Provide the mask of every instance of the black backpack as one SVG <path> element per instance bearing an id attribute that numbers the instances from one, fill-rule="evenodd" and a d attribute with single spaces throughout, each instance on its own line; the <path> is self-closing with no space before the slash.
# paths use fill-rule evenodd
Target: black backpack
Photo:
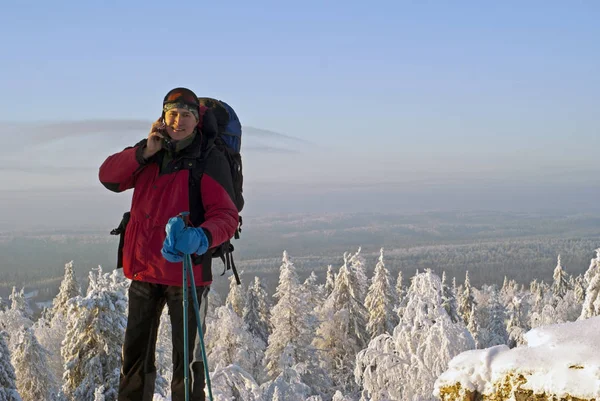
<path id="1" fill-rule="evenodd" d="M 243 196 L 243 174 L 241 154 L 241 145 L 242 127 L 239 119 L 233 108 L 223 101 L 212 98 L 205 97 L 198 98 L 200 105 L 205 107 L 213 112 L 217 121 L 218 131 L 212 146 L 224 153 L 228 161 L 233 184 L 234 194 L 234 202 L 239 212 L 241 212 L 245 203 Z M 225 268 L 222 275 L 228 270 L 232 270 L 238 285 L 241 284 L 233 258 L 234 247 L 230 239 L 213 250 L 213 258 L 218 257 L 223 261 Z M 233 238 L 239 239 L 243 221 L 240 214 L 238 225 Z M 191 174 L 199 181 L 202 171 L 191 170 Z M 211 150 L 211 146 L 209 146 L 207 152 Z"/>

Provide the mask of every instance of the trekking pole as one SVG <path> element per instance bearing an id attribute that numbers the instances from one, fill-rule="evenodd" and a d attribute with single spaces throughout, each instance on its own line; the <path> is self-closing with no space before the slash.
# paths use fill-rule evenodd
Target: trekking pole
<path id="1" fill-rule="evenodd" d="M 200 341 L 202 358 L 206 382 L 208 390 L 209 401 L 213 401 L 212 391 L 209 371 L 208 366 L 205 346 L 202 325 L 200 318 L 198 297 L 195 288 L 195 282 L 191 259 L 191 255 L 185 254 L 183 263 L 185 292 L 187 289 L 187 274 L 189 271 L 191 289 L 194 305 L 194 310 L 196 319 L 198 334 Z M 187 309 L 184 312 L 184 338 L 185 345 L 184 352 L 184 356 L 187 365 Z M 189 401 L 188 374 L 189 376 L 189 364 L 185 370 L 186 374 L 184 381 L 186 386 L 186 401 Z M 181 215 L 187 227 L 189 221 L 189 213 L 184 211 Z M 184 291 L 184 305 L 187 307 L 187 297 Z"/>
<path id="2" fill-rule="evenodd" d="M 202 323 L 200 319 L 199 308 L 199 304 L 196 291 L 195 290 L 195 283 L 193 270 L 191 267 L 191 255 L 185 255 L 184 262 L 188 264 L 188 270 L 190 274 L 190 279 L 192 287 L 192 294 L 194 302 L 194 310 L 196 315 L 196 319 L 201 348 L 202 358 L 203 362 L 207 388 L 208 388 L 209 401 L 213 401 L 212 391 L 210 377 L 207 360 L 206 351 L 203 335 Z"/>
<path id="3" fill-rule="evenodd" d="M 185 397 L 185 401 L 189 401 L 189 374 L 188 337 L 188 294 L 187 271 L 188 267 L 184 259 L 183 268 L 183 326 L 184 348 L 184 375 Z"/>

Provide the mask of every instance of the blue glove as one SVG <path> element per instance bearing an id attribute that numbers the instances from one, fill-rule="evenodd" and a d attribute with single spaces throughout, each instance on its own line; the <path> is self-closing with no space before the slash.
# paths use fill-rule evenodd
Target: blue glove
<path id="1" fill-rule="evenodd" d="M 185 227 L 183 230 L 178 232 L 176 236 L 175 249 L 185 254 L 192 254 L 203 255 L 208 249 L 208 239 L 202 228 L 190 227 Z"/>
<path id="2" fill-rule="evenodd" d="M 175 249 L 176 237 L 177 233 L 181 231 L 185 228 L 185 224 L 183 220 L 179 217 L 174 217 L 169 220 L 165 228 L 166 233 L 166 237 L 164 241 L 163 246 L 161 253 L 166 260 L 173 263 L 182 262 L 183 260 L 183 255 Z"/>
<path id="3" fill-rule="evenodd" d="M 208 249 L 208 239 L 201 228 L 189 227 L 185 227 L 185 223 L 181 217 L 173 217 L 168 222 L 165 228 L 166 236 L 161 252 L 164 258 L 172 263 L 181 262 L 184 254 L 194 254 L 203 255 Z"/>

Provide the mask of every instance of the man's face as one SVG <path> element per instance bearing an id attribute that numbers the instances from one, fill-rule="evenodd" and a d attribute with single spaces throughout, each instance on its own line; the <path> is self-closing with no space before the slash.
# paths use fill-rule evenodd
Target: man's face
<path id="1" fill-rule="evenodd" d="M 170 137 L 174 140 L 180 140 L 185 138 L 192 134 L 198 122 L 194 114 L 192 114 L 189 110 L 182 108 L 175 108 L 168 110 L 165 114 L 165 122 L 167 131 Z"/>

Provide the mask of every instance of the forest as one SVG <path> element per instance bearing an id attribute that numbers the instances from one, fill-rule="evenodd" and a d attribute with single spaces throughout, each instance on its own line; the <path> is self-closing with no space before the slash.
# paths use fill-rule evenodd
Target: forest
<path id="1" fill-rule="evenodd" d="M 292 257 L 285 250 L 280 258 L 276 288 L 272 295 L 268 294 L 260 278 L 246 274 L 241 287 L 229 276 L 229 287 L 223 292 L 210 290 L 205 343 L 215 400 L 281 401 L 342 401 L 433 400 L 434 383 L 453 357 L 464 351 L 504 344 L 512 348 L 524 344 L 524 332 L 543 325 L 587 319 L 600 314 L 600 248 L 585 271 L 577 274 L 564 268 L 561 256 L 557 256 L 549 280 L 533 280 L 525 286 L 507 275 L 501 284 L 472 284 L 469 271 L 460 277 L 450 277 L 443 269 L 440 276 L 430 269 L 418 271 L 400 269 L 393 275 L 387 267 L 387 252 L 381 247 L 375 266 L 369 264 L 360 251 L 344 253 L 341 265 L 328 266 L 323 281 L 312 272 L 302 281 Z M 123 277 L 121 270 L 103 271 L 101 267 L 89 271 L 87 285 L 83 286 L 76 277 L 73 262 L 65 264 L 58 294 L 36 319 L 23 289 L 13 288 L 7 302 L 0 306 L 0 400 L 115 401 L 119 382 L 120 352 L 126 324 L 129 280 Z M 157 372 L 154 401 L 170 400 L 171 358 L 170 323 L 165 309 L 161 319 L 157 349 Z"/>

